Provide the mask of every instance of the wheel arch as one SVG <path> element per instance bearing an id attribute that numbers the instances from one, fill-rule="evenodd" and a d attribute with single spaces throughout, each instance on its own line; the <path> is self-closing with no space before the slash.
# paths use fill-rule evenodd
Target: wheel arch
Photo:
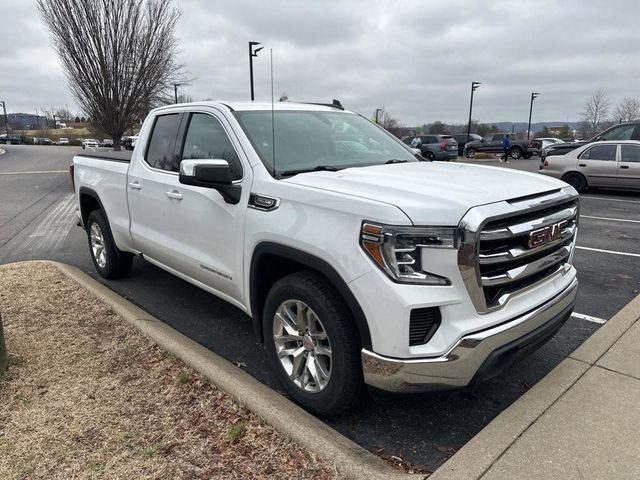
<path id="1" fill-rule="evenodd" d="M 365 348 L 371 348 L 371 340 L 369 328 L 363 311 L 350 289 L 337 271 L 327 262 L 313 255 L 294 248 L 271 242 L 262 242 L 255 247 L 251 260 L 249 284 L 253 329 L 258 341 L 263 342 L 262 314 L 265 301 L 270 288 L 276 281 L 291 273 L 304 270 L 309 270 L 317 272 L 333 285 L 341 296 L 350 312 L 355 322 L 361 344 Z"/>
<path id="2" fill-rule="evenodd" d="M 92 211 L 99 209 L 103 211 L 106 217 L 106 212 L 98 195 L 95 191 L 87 187 L 80 187 L 78 194 L 80 209 L 82 224 L 83 228 L 86 228 L 87 219 Z"/>

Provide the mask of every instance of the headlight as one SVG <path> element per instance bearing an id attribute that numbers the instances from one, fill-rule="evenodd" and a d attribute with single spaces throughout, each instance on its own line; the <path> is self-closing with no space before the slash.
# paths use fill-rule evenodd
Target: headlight
<path id="1" fill-rule="evenodd" d="M 362 226 L 360 241 L 362 247 L 377 265 L 393 280 L 398 282 L 434 285 L 448 285 L 449 281 L 445 278 L 428 272 L 425 265 L 422 265 L 421 256 L 422 248 L 456 248 L 457 238 L 457 229 L 453 227 L 407 227 L 385 226 L 365 222 Z"/>

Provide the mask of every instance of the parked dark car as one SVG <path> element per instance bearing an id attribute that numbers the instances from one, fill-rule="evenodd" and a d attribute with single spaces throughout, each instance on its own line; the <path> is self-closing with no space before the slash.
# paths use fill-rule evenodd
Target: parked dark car
<path id="1" fill-rule="evenodd" d="M 431 160 L 437 160 L 448 161 L 453 159 L 457 159 L 458 153 L 458 145 L 451 135 L 421 135 L 419 136 L 421 143 L 414 148 L 420 148 L 422 156 Z M 405 144 L 411 146 L 416 136 L 409 136 L 402 139 Z"/>
<path id="2" fill-rule="evenodd" d="M 479 141 L 468 142 L 465 147 L 465 155 L 469 158 L 475 157 L 476 152 L 497 153 L 503 153 L 503 148 L 502 143 L 505 133 L 495 133 L 486 136 Z M 536 139 L 526 140 L 515 140 L 513 134 L 509 133 L 510 137 L 510 147 L 507 153 L 513 159 L 523 158 L 527 159 L 540 153 L 542 142 Z"/>
<path id="3" fill-rule="evenodd" d="M 3 135 L 5 136 L 0 136 L 0 144 L 19 144 L 24 143 L 23 138 L 17 135 Z"/>
<path id="4" fill-rule="evenodd" d="M 468 137 L 466 133 L 464 134 L 454 134 L 453 137 L 456 141 L 458 145 L 458 155 L 461 156 L 464 154 L 464 148 L 467 143 L 473 141 L 481 141 L 483 137 L 477 134 L 473 133 L 468 135 Z"/>
<path id="5" fill-rule="evenodd" d="M 544 149 L 541 154 L 541 163 L 543 163 L 545 158 L 549 156 L 554 156 L 563 155 L 577 148 L 592 142 L 601 141 L 637 140 L 640 140 L 640 122 L 631 122 L 613 126 L 596 135 L 587 141 L 575 142 L 571 142 L 550 146 Z"/>

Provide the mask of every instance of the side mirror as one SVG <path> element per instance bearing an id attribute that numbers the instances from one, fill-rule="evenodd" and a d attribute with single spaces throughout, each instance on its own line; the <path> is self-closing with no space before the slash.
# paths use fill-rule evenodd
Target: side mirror
<path id="1" fill-rule="evenodd" d="M 594 140 L 597 141 L 601 141 L 605 140 L 604 137 L 600 136 L 599 136 Z"/>
<path id="2" fill-rule="evenodd" d="M 196 186 L 218 190 L 227 203 L 236 204 L 239 202 L 241 194 L 241 186 L 233 184 L 231 170 L 227 161 L 219 159 L 196 159 L 194 160 L 182 160 L 180 164 L 179 173 L 179 182 L 183 184 Z"/>

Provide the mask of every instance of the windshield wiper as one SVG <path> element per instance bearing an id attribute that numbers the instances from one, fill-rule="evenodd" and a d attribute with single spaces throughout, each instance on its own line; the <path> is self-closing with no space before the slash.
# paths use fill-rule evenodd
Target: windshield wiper
<path id="1" fill-rule="evenodd" d="M 403 163 L 407 163 L 408 161 L 409 160 L 401 159 L 390 159 L 385 162 L 385 164 L 392 164 Z"/>
<path id="2" fill-rule="evenodd" d="M 286 170 L 280 173 L 280 175 L 285 176 L 289 176 L 296 175 L 302 173 L 317 171 L 337 171 L 340 169 L 331 165 L 319 165 L 311 168 L 292 170 Z"/>

